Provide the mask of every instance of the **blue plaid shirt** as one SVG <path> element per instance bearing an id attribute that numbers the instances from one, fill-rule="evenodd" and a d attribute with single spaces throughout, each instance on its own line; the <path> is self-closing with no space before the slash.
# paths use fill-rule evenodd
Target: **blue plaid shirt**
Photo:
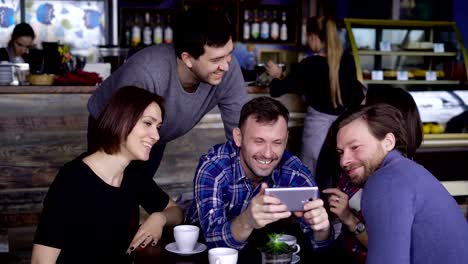
<path id="1" fill-rule="evenodd" d="M 194 181 L 194 200 L 187 214 L 187 222 L 191 224 L 200 225 L 209 248 L 218 247 L 228 247 L 240 249 L 246 245 L 247 241 L 236 241 L 231 232 L 231 224 L 233 220 L 248 208 L 250 202 L 260 189 L 260 184 L 255 187 L 245 175 L 241 166 L 239 149 L 232 140 L 222 144 L 217 145 L 210 149 L 208 153 L 200 158 Z M 297 157 L 285 151 L 279 164 L 273 171 L 271 176 L 264 179 L 269 187 L 295 187 L 316 186 L 310 171 L 301 162 Z M 329 239 L 324 241 L 314 241 L 313 234 L 308 224 L 302 218 L 300 222 L 302 231 L 310 236 L 311 245 L 316 249 L 328 246 L 332 241 L 333 233 Z"/>

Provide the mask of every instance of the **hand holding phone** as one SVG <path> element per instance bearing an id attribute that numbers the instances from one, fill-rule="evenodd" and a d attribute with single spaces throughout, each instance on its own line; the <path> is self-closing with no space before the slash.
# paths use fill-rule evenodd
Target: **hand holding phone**
<path id="1" fill-rule="evenodd" d="M 271 196 L 278 198 L 281 202 L 287 206 L 288 210 L 293 212 L 298 211 L 304 211 L 304 204 L 315 199 L 319 198 L 319 192 L 318 187 L 288 187 L 284 188 L 265 188 L 265 194 Z"/>

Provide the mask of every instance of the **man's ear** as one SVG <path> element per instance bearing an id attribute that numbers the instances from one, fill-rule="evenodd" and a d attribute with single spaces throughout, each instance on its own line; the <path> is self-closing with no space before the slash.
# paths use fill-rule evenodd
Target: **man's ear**
<path id="1" fill-rule="evenodd" d="M 233 134 L 233 139 L 237 147 L 240 147 L 241 145 L 242 138 L 242 134 L 240 128 L 236 128 L 238 127 L 234 128 L 232 132 Z"/>
<path id="2" fill-rule="evenodd" d="M 182 52 L 181 57 L 181 59 L 185 65 L 189 68 L 192 68 L 192 60 L 191 62 L 192 56 L 187 52 Z"/>
<path id="3" fill-rule="evenodd" d="M 389 152 L 395 148 L 396 140 L 396 139 L 393 133 L 387 133 L 384 139 L 383 140 L 383 146 L 386 151 Z"/>

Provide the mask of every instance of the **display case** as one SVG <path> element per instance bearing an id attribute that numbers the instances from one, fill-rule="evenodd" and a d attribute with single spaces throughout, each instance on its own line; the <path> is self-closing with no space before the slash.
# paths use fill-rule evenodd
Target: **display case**
<path id="1" fill-rule="evenodd" d="M 445 90 L 466 85 L 468 72 L 465 66 L 468 58 L 459 32 L 455 22 L 439 22 L 390 20 L 345 19 L 345 24 L 348 34 L 357 69 L 358 78 L 365 84 L 384 84 L 404 86 L 410 90 Z"/>
<path id="2" fill-rule="evenodd" d="M 363 82 L 368 89 L 377 89 L 383 85 L 403 88 L 410 91 L 418 106 L 423 122 L 426 126 L 430 124 L 438 127 L 425 127 L 425 133 L 443 133 L 447 122 L 454 117 L 468 110 L 467 88 L 467 80 L 468 72 L 467 68 L 468 56 L 459 32 L 455 22 L 438 21 L 440 22 L 397 20 L 344 19 L 344 22 L 349 39 L 349 43 L 355 60 L 358 79 Z"/>

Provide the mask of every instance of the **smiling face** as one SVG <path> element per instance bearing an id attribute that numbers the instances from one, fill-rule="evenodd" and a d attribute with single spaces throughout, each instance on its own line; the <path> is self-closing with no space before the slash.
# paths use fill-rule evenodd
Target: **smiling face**
<path id="1" fill-rule="evenodd" d="M 229 65 L 232 59 L 232 53 L 234 48 L 232 40 L 230 40 L 222 47 L 210 47 L 206 45 L 204 48 L 205 52 L 197 59 L 195 59 L 189 55 L 184 61 L 197 80 L 199 82 L 203 82 L 208 83 L 211 85 L 216 85 L 220 84 L 224 75 L 229 69 Z"/>
<path id="2" fill-rule="evenodd" d="M 158 129 L 162 126 L 162 120 L 161 109 L 154 101 L 146 108 L 142 115 L 137 122 L 128 136 L 127 135 L 126 141 L 122 143 L 121 148 L 121 152 L 128 156 L 130 160 L 141 160 L 145 161 L 149 159 L 149 155 L 152 147 L 159 139 L 159 133 Z"/>
<path id="3" fill-rule="evenodd" d="M 379 140 L 371 134 L 367 123 L 363 118 L 359 118 L 342 127 L 338 132 L 337 137 L 337 151 L 340 157 L 340 165 L 343 170 L 350 178 L 353 184 L 357 186 L 363 186 L 371 174 L 380 167 L 381 164 L 387 153 L 393 149 L 394 145 L 394 138 L 392 133 L 388 133 L 383 140 Z"/>
<path id="4" fill-rule="evenodd" d="M 281 116 L 278 117 L 278 120 L 267 123 L 259 123 L 250 115 L 244 123 L 242 130 L 238 128 L 234 129 L 233 134 L 235 143 L 240 149 L 240 154 L 241 164 L 246 176 L 255 183 L 259 182 L 265 177 L 270 176 L 274 168 L 278 165 L 285 150 L 288 136 L 287 123 L 285 119 Z"/>

